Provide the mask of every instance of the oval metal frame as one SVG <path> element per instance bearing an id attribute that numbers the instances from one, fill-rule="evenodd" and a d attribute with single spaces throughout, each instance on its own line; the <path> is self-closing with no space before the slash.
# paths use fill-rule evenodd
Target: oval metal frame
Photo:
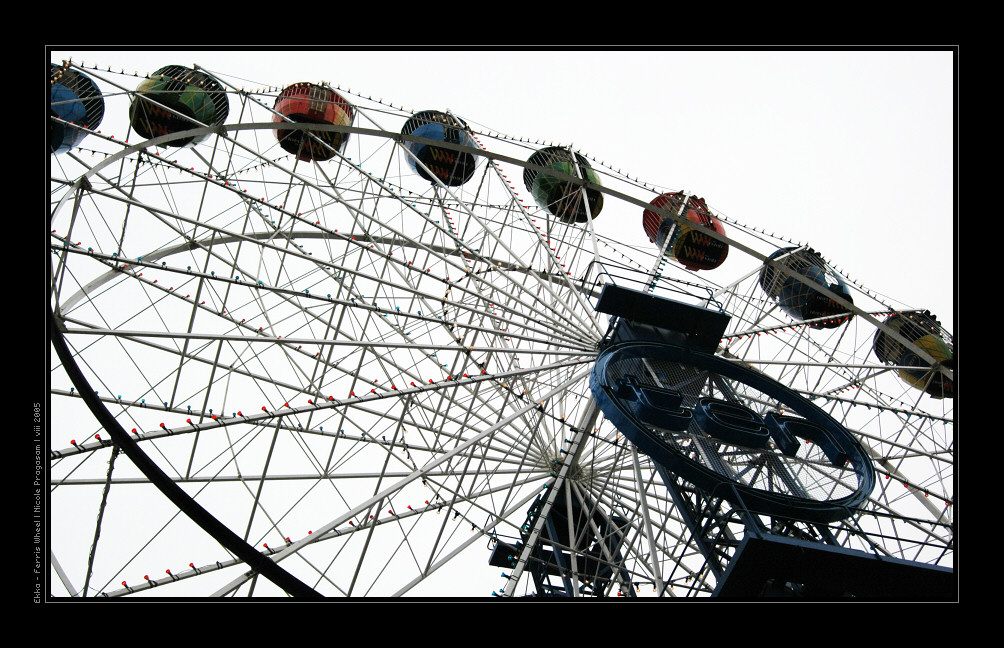
<path id="1" fill-rule="evenodd" d="M 755 513 L 820 523 L 834 522 L 848 517 L 865 502 L 876 485 L 875 470 L 863 447 L 843 426 L 821 409 L 797 393 L 765 375 L 728 360 L 691 349 L 662 343 L 644 342 L 629 342 L 612 346 L 601 353 L 590 375 L 590 388 L 603 414 L 633 443 L 654 461 L 680 477 L 709 492 L 728 500 L 735 506 Z M 824 428 L 846 454 L 857 476 L 857 488 L 848 496 L 824 501 L 814 500 L 791 494 L 769 492 L 735 481 L 694 461 L 660 440 L 635 414 L 631 406 L 618 394 L 619 388 L 609 379 L 608 370 L 612 362 L 633 358 L 656 359 L 679 363 L 709 371 L 752 387 L 773 398 L 808 421 Z"/>

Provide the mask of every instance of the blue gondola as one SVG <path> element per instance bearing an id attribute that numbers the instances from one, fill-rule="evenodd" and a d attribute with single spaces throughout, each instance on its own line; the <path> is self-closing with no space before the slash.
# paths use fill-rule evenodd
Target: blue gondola
<path id="1" fill-rule="evenodd" d="M 49 148 L 51 153 L 61 153 L 79 145 L 87 134 L 87 130 L 94 130 L 100 125 L 104 112 L 104 101 L 95 83 L 87 76 L 67 66 L 50 64 L 50 93 Z"/>
<path id="2" fill-rule="evenodd" d="M 759 280 L 761 287 L 791 318 L 817 328 L 836 328 L 853 317 L 848 308 L 815 289 L 814 285 L 827 289 L 849 303 L 853 303 L 849 288 L 841 278 L 828 269 L 827 265 L 820 255 L 810 248 L 783 248 L 771 254 L 761 270 Z M 787 272 L 776 268 L 774 263 L 781 265 Z M 802 279 L 796 278 L 795 273 L 801 275 Z"/>
<path id="3" fill-rule="evenodd" d="M 470 180 L 476 170 L 476 157 L 471 153 L 425 143 L 405 141 L 405 146 L 415 157 L 408 156 L 408 163 L 415 172 L 428 181 L 435 182 L 434 177 L 447 186 L 460 186 Z M 406 122 L 402 130 L 402 135 L 410 135 L 473 148 L 477 146 L 466 123 L 459 119 L 443 112 L 429 110 L 417 113 Z M 416 162 L 416 157 L 421 165 Z"/>

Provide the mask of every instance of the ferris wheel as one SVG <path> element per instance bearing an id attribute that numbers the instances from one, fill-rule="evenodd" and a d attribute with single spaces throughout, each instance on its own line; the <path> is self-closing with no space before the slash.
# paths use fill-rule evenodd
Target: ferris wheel
<path id="1" fill-rule="evenodd" d="M 564 145 L 509 137 L 436 105 L 414 111 L 316 80 L 247 90 L 224 72 L 171 64 L 139 75 L 66 61 L 51 65 L 49 275 L 52 343 L 49 476 L 51 592 L 55 596 L 762 596 L 889 596 L 953 597 L 955 340 L 932 313 L 897 303 L 850 278 L 818 249 L 765 232 L 714 211 L 703 196 L 644 182 Z M 610 213 L 647 235 L 649 245 L 626 245 L 596 227 Z M 786 567 L 764 574 L 754 566 L 766 560 Z"/>

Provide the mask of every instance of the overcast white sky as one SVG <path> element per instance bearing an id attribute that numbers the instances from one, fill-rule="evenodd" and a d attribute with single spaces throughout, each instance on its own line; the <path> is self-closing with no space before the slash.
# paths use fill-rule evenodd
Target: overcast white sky
<path id="1" fill-rule="evenodd" d="M 568 143 L 646 181 L 703 195 L 714 209 L 734 219 L 810 243 L 853 278 L 911 306 L 930 309 L 954 332 L 955 247 L 954 192 L 955 113 L 953 52 L 949 51 L 471 51 L 307 51 L 285 52 L 215 50 L 211 51 L 55 51 L 52 61 L 72 56 L 76 61 L 149 72 L 167 64 L 198 65 L 247 79 L 248 87 L 323 80 L 414 109 L 447 109 L 488 129 Z M 641 238 L 640 218 L 625 229 Z"/>

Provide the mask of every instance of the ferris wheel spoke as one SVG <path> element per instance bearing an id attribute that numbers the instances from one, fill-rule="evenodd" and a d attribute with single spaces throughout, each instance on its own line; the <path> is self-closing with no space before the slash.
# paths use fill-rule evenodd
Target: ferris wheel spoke
<path id="1" fill-rule="evenodd" d="M 379 504 L 391 494 L 398 491 L 408 484 L 420 478 L 427 472 L 447 462 L 471 446 L 492 435 L 499 429 L 507 425 L 533 407 L 525 406 L 500 421 L 428 462 L 421 468 L 402 480 L 363 501 L 352 509 L 320 528 L 314 537 L 304 538 L 295 542 L 276 554 L 275 559 L 281 560 L 314 542 L 326 533 L 366 510 L 370 510 L 375 504 Z M 234 590 L 249 577 L 244 575 L 217 591 L 217 595 L 223 595 Z M 550 397 L 560 392 L 569 385 L 581 379 L 579 375 L 555 387 L 547 396 Z"/>
<path id="2" fill-rule="evenodd" d="M 490 483 L 500 474 L 495 472 L 482 478 L 479 485 L 472 479 L 470 487 L 464 492 L 462 485 L 468 473 L 470 461 L 477 446 L 472 446 L 470 455 L 456 486 L 452 488 L 443 480 L 427 477 L 433 484 L 436 501 L 440 503 L 437 514 L 444 505 L 446 510 L 427 560 L 424 565 L 419 565 L 422 574 L 427 575 L 434 570 L 434 562 L 448 547 L 449 538 L 444 538 L 447 524 L 460 518 L 471 525 L 471 533 L 480 532 L 479 535 L 491 535 L 499 521 L 495 519 L 495 511 L 500 510 L 495 506 L 482 504 L 482 499 L 490 499 L 496 493 L 512 493 L 514 489 L 523 488 L 543 478 L 543 475 L 534 475 L 523 472 L 514 473 L 513 480 L 504 479 L 496 484 Z M 480 527 L 472 518 L 473 513 L 485 515 L 486 523 Z M 460 547 L 466 547 L 470 542 L 463 542 Z M 450 496 L 446 499 L 439 493 L 445 493 Z M 449 471 L 453 479 L 455 471 Z M 455 524 L 455 531 L 460 527 Z"/>
<path id="3" fill-rule="evenodd" d="M 887 556 L 905 559 L 915 558 L 914 552 L 930 553 L 935 551 L 942 556 L 951 552 L 954 545 L 949 522 L 941 520 L 930 522 L 910 518 L 900 515 L 892 504 L 873 501 L 876 511 L 859 517 L 857 521 L 860 528 L 866 517 L 872 522 L 862 533 L 869 547 Z M 888 544 L 886 540 L 894 541 L 895 546 Z M 941 531 L 943 535 L 939 535 L 937 527 L 941 527 Z M 873 536 L 883 542 L 872 541 Z"/>
<path id="4" fill-rule="evenodd" d="M 655 545 L 653 560 L 659 559 L 671 565 L 671 573 L 662 576 L 661 570 L 652 571 L 648 568 L 647 573 L 652 582 L 654 591 L 673 596 L 677 595 L 670 586 L 681 579 L 700 579 L 700 574 L 690 566 L 688 556 L 700 557 L 701 553 L 693 542 L 693 538 L 688 538 L 683 520 L 673 514 L 675 506 L 671 499 L 661 497 L 653 492 L 648 492 L 646 499 L 659 503 L 661 507 L 649 509 L 657 514 L 661 521 L 653 537 Z M 609 497 L 609 487 L 594 488 L 594 495 L 601 501 L 605 501 L 612 510 L 620 509 L 624 514 L 628 514 L 643 505 L 637 488 L 626 481 L 622 486 L 615 491 L 616 499 Z M 632 546 L 643 566 L 648 561 L 642 561 L 643 554 L 639 546 Z M 678 577 L 674 572 L 681 569 L 686 575 Z M 654 483 L 655 471 L 647 483 Z M 642 531 L 639 527 L 636 531 L 641 537 Z"/>
<path id="5" fill-rule="evenodd" d="M 669 520 L 658 508 L 647 508 L 650 515 L 659 517 L 662 521 L 657 530 L 651 523 L 651 520 L 628 520 L 628 527 L 621 539 L 615 566 L 619 573 L 626 574 L 629 578 L 638 578 L 652 584 L 658 591 L 665 584 L 660 563 L 662 557 L 670 554 L 671 546 L 659 543 L 663 538 L 671 536 L 667 525 Z M 653 483 L 651 478 L 644 484 L 636 482 L 637 476 L 626 476 L 617 489 L 622 498 L 633 498 L 638 507 L 649 507 L 647 493 Z M 605 493 L 608 489 L 602 488 L 592 493 L 597 507 L 605 504 L 603 515 L 609 519 L 615 504 Z M 621 583 L 622 590 L 634 584 L 637 590 L 642 583 L 629 581 Z M 575 490 L 581 494 L 584 485 L 574 484 Z"/>
<path id="6" fill-rule="evenodd" d="M 166 429 L 155 432 L 144 432 L 137 440 L 154 443 L 158 438 L 176 438 L 180 435 L 189 434 L 208 434 L 215 429 L 226 428 L 235 423 L 257 423 L 259 429 L 265 429 L 264 424 L 280 420 L 280 428 L 296 435 L 312 435 L 328 438 L 346 438 L 342 430 L 335 432 L 325 432 L 322 425 L 320 429 L 308 427 L 301 429 L 300 425 L 282 424 L 282 420 L 305 413 L 315 413 L 329 406 L 311 407 L 292 408 L 284 412 L 269 413 L 250 416 L 239 414 L 233 419 L 221 417 L 221 420 L 178 429 Z M 107 442 L 99 442 L 95 444 L 80 444 L 71 449 L 53 453 L 62 456 L 71 456 L 105 447 Z M 413 442 L 404 447 L 417 452 L 439 450 L 443 444 L 439 442 L 432 446 L 417 444 Z M 413 421 L 409 425 L 413 431 L 429 430 L 440 434 L 437 427 Z M 386 416 L 382 410 L 369 409 L 356 405 L 352 408 L 374 417 Z M 329 405 L 333 409 L 344 408 L 352 402 L 340 402 Z M 215 473 L 211 478 L 223 482 L 225 477 Z M 361 436 L 353 438 L 360 440 L 367 437 L 367 432 L 361 429 Z M 198 471 L 191 481 L 201 481 Z M 106 398 L 105 402 L 114 403 L 114 399 Z M 508 447 L 502 447 L 503 454 L 509 451 Z M 369 439 L 374 442 L 376 438 L 369 434 Z M 395 420 L 394 417 L 387 416 L 387 420 Z M 515 436 L 509 443 L 517 442 Z M 456 443 L 464 440 L 456 437 Z M 316 466 L 321 463 L 315 460 Z M 178 474 L 177 479 L 183 479 Z"/>
<path id="7" fill-rule="evenodd" d="M 456 242 L 452 248 L 439 248 L 443 251 L 436 256 L 441 261 L 449 262 L 450 257 L 470 257 L 486 262 L 490 266 L 498 264 L 482 257 L 478 250 L 474 250 L 468 245 L 462 245 L 456 238 L 452 237 Z M 377 228 L 391 231 L 394 238 L 389 242 L 400 244 L 404 242 L 414 246 L 418 249 L 425 248 L 430 251 L 436 250 L 435 243 L 431 247 L 426 243 L 421 243 L 406 236 L 401 232 L 390 228 L 387 224 L 374 219 Z M 476 278 L 465 266 L 451 264 L 452 269 L 459 275 L 465 275 L 469 278 Z M 415 216 L 418 217 L 418 211 L 413 207 L 408 207 L 403 204 L 404 200 L 395 194 L 395 198 L 402 201 L 402 207 L 407 208 L 415 212 Z M 373 218 L 365 212 L 356 209 L 353 213 L 368 218 Z M 487 275 L 476 276 L 479 283 L 487 282 Z M 542 317 L 548 317 L 545 311 L 535 310 L 536 315 Z M 510 288 L 522 289 L 521 285 L 517 283 L 510 283 Z M 364 231 L 365 237 L 370 240 L 375 240 L 372 234 Z M 556 326 L 564 326 L 564 323 L 557 320 L 552 320 Z M 491 232 L 490 228 L 485 228 L 485 233 Z M 438 227 L 438 231 L 444 231 L 442 227 Z M 424 218 L 428 219 L 427 214 Z"/>
<path id="8" fill-rule="evenodd" d="M 588 509 L 592 511 L 591 515 L 601 515 L 609 529 L 622 528 L 622 532 L 632 533 L 627 529 L 615 524 L 610 516 L 616 505 L 606 496 L 613 485 L 610 481 L 612 474 L 608 472 L 604 473 L 594 461 L 589 464 L 591 477 L 576 473 L 563 483 L 565 499 L 563 504 L 560 496 L 554 505 L 572 507 L 570 498 L 572 493 L 569 489 L 574 487 L 576 493 L 575 500 L 584 510 Z M 575 572 L 575 553 L 582 550 L 582 544 L 585 540 L 584 533 L 598 534 L 599 541 L 604 544 L 615 543 L 621 548 L 617 551 L 627 552 L 619 559 L 615 559 L 606 549 L 606 556 L 601 556 L 597 559 L 612 569 L 616 569 L 618 573 L 630 573 L 634 568 L 629 565 L 629 561 L 640 559 L 634 539 L 628 536 L 622 537 L 603 534 L 593 525 L 590 529 L 583 529 L 577 534 L 570 529 L 570 536 L 573 540 L 570 546 L 561 548 L 570 550 L 573 558 L 572 577 L 577 582 L 578 576 Z M 591 496 L 586 498 L 579 489 L 584 487 L 588 488 Z M 596 505 L 586 506 L 586 500 L 592 500 Z M 633 528 L 638 524 L 628 521 Z M 624 492 L 619 487 L 617 491 Z M 583 574 L 584 579 L 589 574 Z"/>
<path id="9" fill-rule="evenodd" d="M 226 282 L 227 287 L 243 285 L 239 279 L 233 280 L 226 280 L 210 275 L 194 273 L 190 270 L 185 271 L 168 269 L 169 272 L 179 272 L 188 277 L 198 276 L 200 280 L 220 282 Z M 302 294 L 297 291 L 286 289 L 266 287 L 271 293 L 291 301 L 293 295 Z M 162 254 L 158 254 L 147 256 L 147 263 L 143 264 L 149 267 L 153 267 L 153 262 L 159 260 L 165 256 L 174 253 L 171 249 Z M 462 302 L 449 302 L 452 307 L 464 309 L 473 314 L 478 311 L 476 311 Z M 234 272 L 236 277 L 240 277 L 243 273 L 244 277 L 250 277 L 250 281 L 256 281 L 252 274 L 235 267 Z M 236 240 L 235 237 L 220 238 L 215 244 L 218 245 L 225 245 L 231 241 Z M 107 280 L 100 282 L 102 283 L 116 276 L 117 272 L 113 270 L 106 275 Z M 186 249 L 193 244 L 183 244 L 174 250 Z M 71 306 L 78 300 L 79 302 L 79 297 L 67 302 Z M 423 297 L 430 300 L 434 299 L 434 296 L 428 294 Z M 531 331 L 540 330 L 532 326 L 527 329 Z M 499 321 L 494 315 L 490 318 L 495 321 Z M 366 306 L 360 304 L 356 306 L 366 309 Z M 92 289 L 95 287 L 93 283 L 88 289 Z M 422 293 L 416 293 L 416 296 L 422 296 Z M 373 277 L 365 277 L 368 279 L 373 279 Z M 87 292 L 82 291 L 81 296 Z M 416 317 L 413 313 L 410 317 Z M 246 239 L 252 237 L 241 237 Z M 344 268 L 339 268 L 339 270 L 344 270 Z"/>
<path id="10" fill-rule="evenodd" d="M 548 231 L 543 237 L 538 236 L 535 240 L 534 251 L 541 251 L 548 259 L 548 269 L 554 268 L 567 294 L 581 306 L 587 305 L 581 293 L 574 285 L 569 272 L 558 269 L 568 267 L 568 263 L 559 265 L 561 258 L 548 244 L 552 233 Z M 594 318 L 582 323 L 585 335 L 599 337 L 602 333 Z M 517 213 L 529 231 L 533 231 L 535 219 L 531 218 L 522 206 Z M 508 182 L 502 183 L 509 194 L 513 205 L 516 206 L 516 197 Z M 547 289 L 550 285 L 549 281 L 540 281 L 540 288 Z M 496 174 L 505 179 L 497 165 L 492 164 Z M 557 303 L 563 302 L 552 292 L 551 297 Z M 576 309 L 568 309 L 569 315 L 576 316 Z M 583 312 L 588 313 L 592 312 L 592 308 L 584 308 Z M 524 261 L 523 266 L 528 268 L 532 267 Z M 486 231 L 490 232 L 494 231 L 489 227 L 485 227 Z M 569 246 L 575 248 L 574 243 Z M 550 226 L 550 218 L 547 225 Z M 591 226 L 588 231 L 592 232 Z"/>
<path id="11" fill-rule="evenodd" d="M 435 500 L 425 506 L 409 506 L 407 511 L 388 510 L 388 515 L 374 515 L 366 524 L 371 526 L 368 533 L 387 525 L 401 525 L 407 520 L 415 518 L 412 528 L 416 527 L 421 521 L 417 516 L 428 514 L 435 510 L 440 515 L 444 506 L 450 506 L 442 517 L 444 525 L 462 513 L 459 509 L 451 517 L 450 512 L 455 507 L 464 502 L 470 503 L 487 514 L 491 514 L 491 509 L 478 505 L 479 499 L 508 486 L 498 486 L 474 492 L 463 493 L 459 490 L 452 489 L 436 478 L 433 473 L 427 473 L 427 480 L 435 483 L 438 492 L 451 492 L 450 503 L 445 505 L 443 496 L 437 493 Z M 416 567 L 421 567 L 416 554 L 409 541 L 410 531 L 402 527 L 402 538 L 398 549 L 406 548 L 415 561 Z M 431 564 L 436 555 L 431 553 L 428 566 L 412 585 L 413 586 L 420 582 L 440 566 Z M 470 545 L 479 535 L 475 535 L 454 552 L 455 554 Z M 438 473 L 444 477 L 449 476 L 453 478 L 453 471 Z M 393 555 L 382 569 L 387 569 L 393 560 Z M 358 533 L 363 529 L 361 527 L 348 531 Z M 489 528 L 482 528 L 481 533 L 488 532 Z M 325 541 L 326 535 L 319 542 Z M 469 519 L 466 514 L 463 519 Z M 370 584 L 370 588 L 375 584 Z"/>
<path id="12" fill-rule="evenodd" d="M 503 251 L 509 258 L 514 259 L 514 267 L 518 270 L 525 270 L 528 276 L 534 279 L 534 285 L 540 290 L 546 293 L 552 302 L 546 301 L 539 296 L 528 292 L 524 293 L 543 305 L 546 310 L 552 303 L 563 303 L 562 299 L 550 289 L 550 281 L 545 281 L 537 271 L 533 270 L 532 261 L 521 257 L 511 248 L 502 239 L 491 226 L 482 222 L 470 210 L 466 210 L 466 215 L 473 220 L 481 225 L 485 236 L 495 246 Z M 564 276 L 558 275 L 570 290 L 568 294 L 573 298 L 582 299 Z M 596 331 L 595 324 L 590 323 L 584 328 L 572 329 L 577 331 L 580 336 L 589 336 L 589 327 Z M 502 269 L 502 263 L 483 258 L 478 255 L 479 259 L 486 262 L 489 267 L 495 266 Z M 562 328 L 575 325 L 574 323 L 555 320 Z M 509 285 L 518 290 L 522 289 L 521 285 L 513 282 Z M 466 249 L 464 254 L 471 255 Z M 513 261 L 508 263 L 513 266 Z M 507 293 L 512 291 L 503 291 Z"/>
<path id="13" fill-rule="evenodd" d="M 181 511 L 175 511 L 168 518 L 161 527 L 154 532 L 143 546 L 144 547 L 148 546 L 164 533 L 174 522 L 180 515 Z M 162 584 L 166 584 L 170 582 L 176 582 L 182 579 L 173 574 L 168 570 L 168 578 L 159 581 L 146 578 L 148 586 L 152 587 Z M 117 573 L 113 574 L 108 581 L 99 591 L 104 592 L 113 580 L 119 577 L 123 569 L 129 566 L 138 557 L 139 551 L 132 558 L 124 563 Z M 218 472 L 216 475 L 206 480 L 201 489 L 196 494 L 196 498 L 201 493 L 212 485 L 226 480 L 220 480 L 220 475 Z M 251 490 L 247 482 L 249 478 L 238 475 L 237 480 L 254 499 L 255 503 L 254 508 L 257 509 L 257 497 Z M 126 586 L 123 590 L 111 593 L 103 593 L 108 596 L 122 595 L 127 593 L 131 594 L 141 588 L 134 588 Z M 216 561 L 216 567 L 221 569 L 229 565 L 238 564 L 231 560 L 229 561 Z M 212 570 L 205 568 L 201 569 L 196 569 L 193 564 L 193 570 L 195 574 L 203 573 Z M 134 480 L 128 480 L 132 483 L 149 483 L 144 480 L 140 481 Z M 231 460 L 236 462 L 236 455 L 234 455 Z M 276 522 L 272 521 L 272 527 L 276 526 Z M 189 480 L 176 479 L 180 482 Z M 318 482 L 314 482 L 315 487 Z M 124 586 L 127 584 L 123 581 Z"/>
<path id="14" fill-rule="evenodd" d="M 400 597 L 407 593 L 439 569 L 447 565 L 476 541 L 483 540 L 483 536 L 472 534 L 448 553 L 439 555 L 435 563 L 430 562 L 422 572 L 394 593 L 393 597 Z M 494 521 L 490 518 L 484 529 L 484 533 L 494 533 L 494 528 L 502 521 L 508 519 L 515 514 L 525 510 L 526 506 L 537 496 L 538 491 L 534 490 L 507 508 L 501 509 L 495 516 Z"/>

